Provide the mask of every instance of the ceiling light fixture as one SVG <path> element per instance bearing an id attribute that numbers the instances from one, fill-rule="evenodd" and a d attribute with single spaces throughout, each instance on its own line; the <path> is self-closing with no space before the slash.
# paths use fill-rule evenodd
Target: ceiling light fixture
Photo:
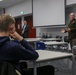
<path id="1" fill-rule="evenodd" d="M 4 1 L 2 0 L 0 0 L 0 1 Z"/>

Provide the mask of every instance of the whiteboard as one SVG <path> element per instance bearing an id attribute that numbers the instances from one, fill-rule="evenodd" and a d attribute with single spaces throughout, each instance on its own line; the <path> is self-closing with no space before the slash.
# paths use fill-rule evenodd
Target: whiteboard
<path id="1" fill-rule="evenodd" d="M 36 26 L 34 27 L 39 26 L 50 26 L 53 25 L 51 26 L 55 25 L 53 26 L 58 25 L 64 25 L 65 23 L 65 0 L 33 0 L 33 26 Z"/>

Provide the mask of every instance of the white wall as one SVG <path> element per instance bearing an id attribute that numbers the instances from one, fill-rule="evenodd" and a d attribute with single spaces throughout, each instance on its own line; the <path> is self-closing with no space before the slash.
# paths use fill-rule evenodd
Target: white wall
<path id="1" fill-rule="evenodd" d="M 76 0 L 66 0 L 66 3 L 67 5 L 76 4 Z"/>
<path id="2" fill-rule="evenodd" d="M 26 14 L 24 15 L 32 13 L 32 0 L 25 0 L 25 1 L 16 5 L 6 8 L 5 12 L 6 10 L 6 14 L 7 13 L 14 17 L 16 16 L 20 16 L 21 15 L 20 12 L 22 11 Z"/>
<path id="3" fill-rule="evenodd" d="M 8 8 L 6 8 L 6 13 L 11 14 L 14 18 L 16 16 L 20 16 L 21 15 L 20 12 L 22 11 L 26 12 L 24 13 L 27 14 L 32 13 L 32 0 L 25 0 L 25 1 L 21 3 Z M 65 35 L 65 33 L 63 34 L 59 31 L 63 28 L 37 28 L 36 31 L 36 36 L 39 36 L 40 31 L 41 33 L 44 32 L 52 33 L 52 36 L 55 37 L 56 35 L 60 35 L 64 37 L 66 34 L 67 36 L 67 32 Z M 67 13 L 68 15 L 68 12 Z M 67 18 L 67 20 L 68 20 L 68 19 Z"/>
<path id="4" fill-rule="evenodd" d="M 65 27 L 61 27 L 57 28 L 37 28 L 36 31 L 37 32 L 36 35 L 39 36 L 39 33 L 51 33 L 52 35 L 52 37 L 56 37 L 58 35 L 63 37 L 63 39 L 65 35 L 66 36 L 69 34 L 67 33 L 61 33 L 61 29 L 65 29 Z"/>
<path id="5" fill-rule="evenodd" d="M 64 28 L 65 28 L 65 27 L 61 28 L 63 27 L 57 28 L 59 27 L 55 28 L 37 28 L 37 35 L 38 37 L 39 33 L 47 32 L 48 34 L 49 32 L 52 33 L 53 38 L 54 37 L 57 35 L 63 36 L 63 37 L 69 34 L 67 33 L 61 33 L 60 30 Z M 75 13 L 75 19 L 76 17 L 76 5 L 68 7 L 66 9 L 66 27 L 68 23 L 70 19 L 69 16 L 70 13 L 73 12 Z"/>

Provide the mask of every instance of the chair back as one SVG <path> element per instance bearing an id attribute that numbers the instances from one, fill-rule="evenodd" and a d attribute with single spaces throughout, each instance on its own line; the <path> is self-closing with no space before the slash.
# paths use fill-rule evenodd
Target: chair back
<path id="1" fill-rule="evenodd" d="M 68 37 L 69 36 L 64 36 L 64 42 L 69 42 Z"/>
<path id="2" fill-rule="evenodd" d="M 0 75 L 18 75 L 16 72 L 14 67 L 11 63 L 7 62 L 3 61 L 5 62 L 0 62 Z"/>

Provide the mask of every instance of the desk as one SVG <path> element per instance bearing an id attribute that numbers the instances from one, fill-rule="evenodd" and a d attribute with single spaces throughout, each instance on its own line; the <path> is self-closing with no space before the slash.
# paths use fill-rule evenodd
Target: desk
<path id="1" fill-rule="evenodd" d="M 42 39 L 40 38 L 24 38 L 25 40 L 29 42 L 33 42 L 40 41 Z"/>
<path id="2" fill-rule="evenodd" d="M 49 41 L 51 42 L 44 42 L 44 44 L 49 45 L 63 45 L 68 43 L 66 42 L 57 42 L 53 41 L 55 42 Z"/>
<path id="3" fill-rule="evenodd" d="M 37 50 L 38 54 L 39 54 L 39 58 L 35 61 L 34 62 L 34 75 L 37 75 L 37 69 L 36 71 L 37 67 L 37 63 L 44 62 L 46 62 L 60 59 L 71 58 L 73 57 L 73 55 L 68 53 L 64 53 L 51 51 L 43 50 Z M 74 62 L 75 60 L 73 58 L 72 62 L 73 60 L 72 65 L 73 75 L 75 75 L 74 72 Z"/>
<path id="4" fill-rule="evenodd" d="M 35 50 L 36 48 L 36 42 L 41 40 L 41 38 L 23 38 L 28 42 L 34 42 L 35 46 Z"/>
<path id="5" fill-rule="evenodd" d="M 40 40 L 45 41 L 60 41 L 62 39 L 56 38 L 43 38 Z"/>
<path id="6" fill-rule="evenodd" d="M 66 42 L 59 42 L 52 41 L 48 42 L 44 42 L 44 44 L 48 46 L 51 46 L 58 45 L 56 46 L 61 45 L 67 45 L 67 47 L 68 47 L 68 43 Z M 68 50 L 67 48 L 67 53 L 68 51 Z"/>

